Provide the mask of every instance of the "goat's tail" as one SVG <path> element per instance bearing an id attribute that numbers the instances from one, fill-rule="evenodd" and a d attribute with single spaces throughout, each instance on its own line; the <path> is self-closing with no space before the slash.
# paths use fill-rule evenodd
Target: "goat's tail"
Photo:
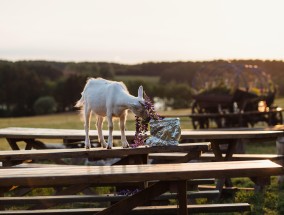
<path id="1" fill-rule="evenodd" d="M 85 117 L 85 112 L 84 114 L 85 110 L 84 112 L 85 99 L 83 93 L 82 94 L 82 95 L 80 99 L 80 100 L 77 101 L 74 107 L 79 108 L 80 117 L 81 121 L 84 121 Z"/>
<path id="2" fill-rule="evenodd" d="M 80 100 L 77 101 L 74 107 L 81 108 L 84 106 L 85 101 L 83 93 L 82 94 L 82 95 L 80 99 Z"/>

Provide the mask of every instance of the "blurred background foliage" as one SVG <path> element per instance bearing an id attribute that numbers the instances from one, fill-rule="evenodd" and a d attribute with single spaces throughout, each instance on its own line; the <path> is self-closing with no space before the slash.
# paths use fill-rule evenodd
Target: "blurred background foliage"
<path id="1" fill-rule="evenodd" d="M 33 61 L 18 61 L 14 62 L 1 60 L 0 63 L 0 117 L 23 116 L 27 116 L 59 112 L 73 111 L 75 102 L 79 99 L 86 81 L 90 77 L 100 77 L 112 80 L 123 81 L 128 88 L 131 94 L 137 95 L 137 89 L 142 84 L 146 93 L 152 98 L 157 97 L 163 100 L 166 106 L 174 109 L 190 107 L 192 100 L 193 91 L 191 86 L 193 78 L 200 68 L 206 64 L 217 65 L 225 62 L 220 60 L 207 62 L 153 62 L 131 65 L 126 65 L 114 63 L 100 62 L 79 62 L 81 63 L 69 62 Z M 277 97 L 284 97 L 284 77 L 282 74 L 284 70 L 284 61 L 238 60 L 230 62 L 235 63 L 257 65 L 270 75 L 272 80 L 277 85 Z"/>

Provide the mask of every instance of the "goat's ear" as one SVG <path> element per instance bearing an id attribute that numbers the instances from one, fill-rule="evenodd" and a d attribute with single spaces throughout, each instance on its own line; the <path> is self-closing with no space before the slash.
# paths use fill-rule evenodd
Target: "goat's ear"
<path id="1" fill-rule="evenodd" d="M 138 90 L 138 98 L 141 98 L 142 100 L 143 96 L 143 86 L 141 85 Z"/>

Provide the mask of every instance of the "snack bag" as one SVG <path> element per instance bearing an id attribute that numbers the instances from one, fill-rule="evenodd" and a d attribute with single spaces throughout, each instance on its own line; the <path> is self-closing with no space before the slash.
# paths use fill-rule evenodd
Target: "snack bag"
<path id="1" fill-rule="evenodd" d="M 181 135 L 180 120 L 179 118 L 163 118 L 165 119 L 154 120 L 150 120 L 150 135 L 151 135 L 146 141 L 146 145 L 153 146 L 160 146 L 177 145 Z"/>

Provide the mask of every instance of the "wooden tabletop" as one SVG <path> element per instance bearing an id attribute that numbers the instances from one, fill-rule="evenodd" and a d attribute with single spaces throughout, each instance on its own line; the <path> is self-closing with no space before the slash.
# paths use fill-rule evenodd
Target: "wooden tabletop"
<path id="1" fill-rule="evenodd" d="M 248 139 L 275 138 L 284 135 L 283 131 L 270 130 L 260 129 L 252 129 L 230 130 L 215 129 L 209 130 L 199 130 L 181 129 L 181 138 L 184 139 L 243 139 L 241 138 Z M 78 140 L 84 140 L 85 134 L 85 130 L 73 129 L 57 129 L 35 128 L 28 128 L 12 127 L 0 129 L 0 138 L 25 139 L 62 139 L 69 140 L 67 139 Z M 114 139 L 120 139 L 121 135 L 120 131 L 114 129 L 113 134 Z M 98 134 L 96 130 L 90 130 L 90 137 L 97 140 Z M 130 139 L 134 137 L 135 131 L 126 131 L 126 137 Z M 108 135 L 108 131 L 103 129 L 103 133 L 106 137 Z"/>
<path id="2" fill-rule="evenodd" d="M 272 175 L 276 175 L 283 174 L 283 167 L 269 160 L 259 160 L 257 161 L 238 161 L 198 163 L 182 163 L 167 165 L 169 164 L 137 165 L 131 165 L 127 166 L 123 165 L 111 166 L 71 166 L 61 167 L 27 168 L 16 168 L 0 169 L 0 187 L 7 187 L 16 185 L 23 186 L 40 186 L 69 185 L 87 183 L 99 183 L 100 184 L 105 183 L 138 182 L 154 180 L 171 181 L 206 178 L 211 177 L 216 178 L 225 177 L 268 177 Z"/>

